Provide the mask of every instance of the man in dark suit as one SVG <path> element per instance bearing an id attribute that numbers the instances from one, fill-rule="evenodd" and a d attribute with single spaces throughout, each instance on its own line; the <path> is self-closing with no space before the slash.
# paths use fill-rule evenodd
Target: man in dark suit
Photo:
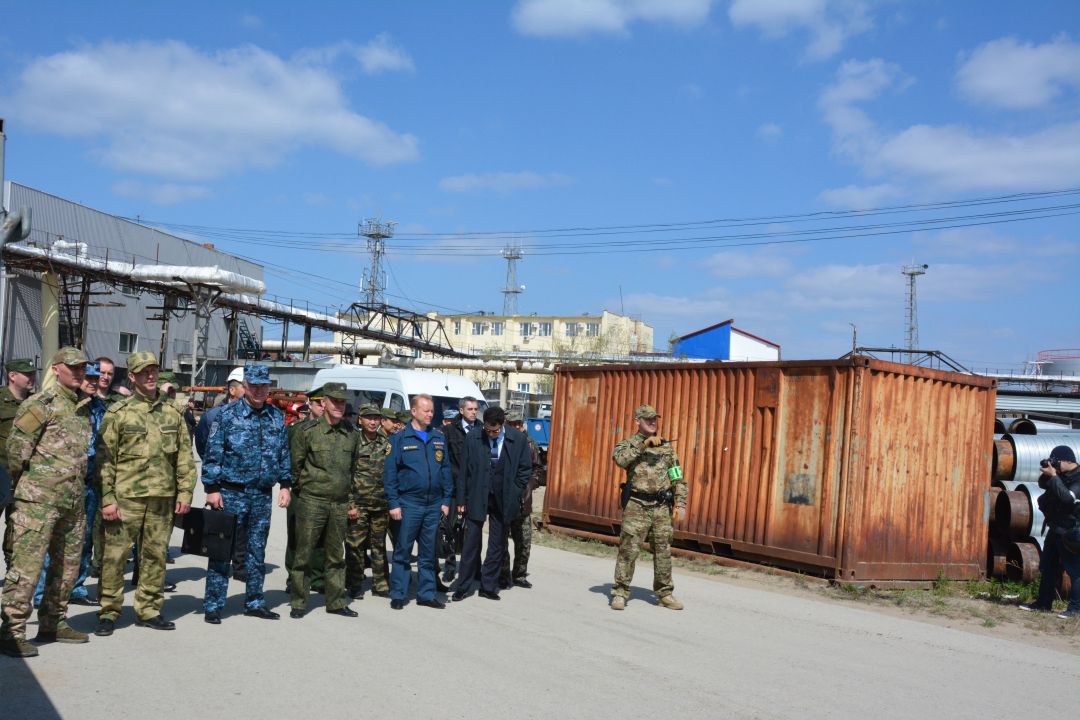
<path id="1" fill-rule="evenodd" d="M 480 562 L 483 524 L 488 521 L 489 526 L 487 553 L 482 566 L 480 597 L 498 601 L 498 582 L 509 523 L 520 515 L 520 501 L 531 476 L 532 466 L 526 435 L 505 424 L 505 413 L 501 408 L 493 407 L 485 410 L 483 427 L 476 426 L 466 437 L 464 456 L 457 488 L 458 511 L 466 516 L 466 529 L 459 576 L 452 597 L 453 601 L 462 601 L 470 588 Z"/>
<path id="2" fill-rule="evenodd" d="M 458 412 L 448 425 L 444 425 L 443 430 L 447 442 L 454 485 L 454 497 L 456 498 L 464 455 L 464 448 L 467 435 L 477 423 L 478 403 L 476 398 L 467 396 L 459 400 Z M 449 554 L 445 559 L 442 580 L 448 583 L 454 579 L 457 565 L 455 555 Z M 456 503 L 451 509 L 451 513 L 442 519 L 448 535 L 452 533 L 452 529 L 457 521 Z"/>

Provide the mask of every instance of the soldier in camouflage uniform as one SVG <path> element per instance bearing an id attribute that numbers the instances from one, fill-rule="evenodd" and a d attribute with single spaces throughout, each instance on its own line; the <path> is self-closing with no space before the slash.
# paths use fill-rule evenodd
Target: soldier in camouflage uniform
<path id="1" fill-rule="evenodd" d="M 10 472 L 7 461 L 7 442 L 15 416 L 21 404 L 29 397 L 36 382 L 38 368 L 28 359 L 16 359 L 5 364 L 8 382 L 0 392 L 0 462 L 13 478 L 15 473 Z M 5 563 L 5 571 L 10 565 L 14 527 L 10 521 L 14 508 L 13 503 L 5 509 L 6 522 L 3 540 L 3 552 Z"/>
<path id="2" fill-rule="evenodd" d="M 175 514 L 185 514 L 189 511 L 196 479 L 194 458 L 181 407 L 157 388 L 159 377 L 158 359 L 152 351 L 141 351 L 127 357 L 128 376 L 135 390 L 131 397 L 112 405 L 105 414 L 99 433 L 96 462 L 106 539 L 99 593 L 99 621 L 95 634 L 105 637 L 112 634 L 115 622 L 122 613 L 125 565 L 134 545 L 138 546 L 139 579 L 134 601 L 137 626 L 170 631 L 176 626 L 160 615 L 164 597 L 166 554 Z"/>
<path id="3" fill-rule="evenodd" d="M 285 556 L 286 584 L 286 592 L 291 592 L 291 574 L 295 563 L 296 543 L 296 504 L 291 502 L 286 512 L 287 532 L 287 543 Z M 311 554 L 309 565 L 309 580 L 311 592 L 325 593 L 325 583 L 324 572 L 326 556 L 323 539 L 320 538 Z M 323 415 L 323 387 L 307 392 L 309 403 L 309 420 L 319 420 Z M 287 436 L 290 447 L 294 436 L 298 431 L 303 422 L 294 422 L 287 427 Z"/>
<path id="4" fill-rule="evenodd" d="M 508 424 L 523 433 L 528 443 L 532 469 L 529 482 L 521 499 L 521 515 L 509 523 L 508 542 L 512 539 L 514 546 L 514 556 L 512 565 L 508 546 L 504 548 L 499 583 L 500 589 L 507 589 L 514 585 L 525 588 L 531 588 L 532 584 L 527 579 L 527 568 L 531 553 L 532 530 L 533 492 L 539 485 L 542 468 L 539 448 L 534 439 L 527 433 L 521 413 L 511 413 L 507 419 Z"/>
<path id="5" fill-rule="evenodd" d="M 78 577 L 85 530 L 84 485 L 91 434 L 90 412 L 86 401 L 79 401 L 76 392 L 84 380 L 87 358 L 81 350 L 65 346 L 52 358 L 51 371 L 58 381 L 49 389 L 32 396 L 19 407 L 6 446 L 14 483 L 13 553 L 0 600 L 0 652 L 15 657 L 37 656 L 38 650 L 26 641 L 25 628 L 32 609 L 32 597 L 47 554 L 52 557 L 39 614 L 38 642 L 85 643 L 89 637 L 70 628 L 66 622 L 67 601 Z"/>
<path id="6" fill-rule="evenodd" d="M 357 464 L 353 476 L 353 489 L 350 499 L 346 540 L 346 589 L 351 598 L 362 598 L 365 566 L 365 551 L 371 551 L 372 585 L 373 596 L 389 597 L 389 574 L 385 544 L 389 518 L 382 480 L 385 457 L 390 444 L 388 438 L 380 429 L 381 417 L 380 409 L 373 404 L 365 404 L 358 409 L 361 426 Z"/>
<path id="7" fill-rule="evenodd" d="M 649 538 L 654 558 L 654 589 L 662 607 L 679 610 L 684 606 L 673 597 L 670 544 L 673 536 L 671 503 L 676 506 L 680 521 L 684 519 L 688 488 L 682 474 L 678 458 L 672 445 L 657 434 L 659 416 L 652 406 L 644 405 L 635 410 L 636 434 L 618 443 L 614 449 L 613 458 L 617 465 L 626 471 L 631 496 L 623 511 L 620 540 L 611 605 L 613 610 L 623 610 L 630 591 L 636 561 L 644 541 Z M 661 496 L 672 492 L 671 502 Z"/>
<path id="8" fill-rule="evenodd" d="M 306 420 L 293 435 L 290 450 L 296 509 L 296 554 L 290 575 L 291 597 L 291 618 L 298 619 L 305 616 L 310 589 L 308 575 L 310 559 L 319 538 L 325 536 L 325 555 L 326 611 L 351 618 L 358 615 L 346 605 L 344 544 L 354 469 L 358 460 L 359 434 L 354 426 L 345 422 L 343 416 L 346 405 L 347 389 L 345 383 L 327 383 L 323 388 L 323 418 Z"/>
<path id="9" fill-rule="evenodd" d="M 279 615 L 267 608 L 263 588 L 265 576 L 265 547 L 270 528 L 273 486 L 279 483 L 278 506 L 285 508 L 290 504 L 292 475 L 289 449 L 283 412 L 266 401 L 270 384 L 269 369 L 265 364 L 244 366 L 244 397 L 224 407 L 213 422 L 206 445 L 202 477 L 209 506 L 237 515 L 237 526 L 247 535 L 245 616 L 267 619 L 279 619 Z M 230 563 L 211 560 L 208 565 L 204 605 L 204 621 L 219 625 L 227 594 Z"/>
<path id="10" fill-rule="evenodd" d="M 382 408 L 380 412 L 381 418 L 381 427 L 383 434 L 387 437 L 393 435 L 396 431 L 395 429 L 397 425 L 397 412 L 389 408 Z"/>

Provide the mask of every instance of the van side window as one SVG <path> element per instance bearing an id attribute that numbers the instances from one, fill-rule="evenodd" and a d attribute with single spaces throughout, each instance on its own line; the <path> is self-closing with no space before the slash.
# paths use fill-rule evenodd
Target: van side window
<path id="1" fill-rule="evenodd" d="M 370 403 L 382 409 L 387 393 L 384 391 L 362 390 L 348 390 L 349 403 L 352 405 L 353 410 L 357 411 L 362 405 Z"/>
<path id="2" fill-rule="evenodd" d="M 397 411 L 401 411 L 406 409 L 404 398 L 400 395 L 396 393 L 393 393 L 390 401 L 390 409 Z M 382 404 L 380 401 L 380 407 Z"/>

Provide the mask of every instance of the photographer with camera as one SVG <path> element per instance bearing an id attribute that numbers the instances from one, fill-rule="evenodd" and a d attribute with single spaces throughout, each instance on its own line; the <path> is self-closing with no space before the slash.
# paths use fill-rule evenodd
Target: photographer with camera
<path id="1" fill-rule="evenodd" d="M 1057 617 L 1068 619 L 1080 615 L 1080 470 L 1073 449 L 1067 446 L 1057 446 L 1051 452 L 1049 458 L 1041 462 L 1042 470 L 1038 485 L 1046 491 L 1038 498 L 1039 509 L 1043 512 L 1049 527 L 1045 540 L 1040 563 L 1041 576 L 1039 597 L 1036 603 L 1020 606 L 1023 610 L 1051 612 L 1056 588 L 1060 582 L 1063 570 L 1068 574 L 1072 584 L 1068 608 Z"/>
<path id="2" fill-rule="evenodd" d="M 622 611 L 629 596 L 637 557 L 646 538 L 651 538 L 654 566 L 654 588 L 661 607 L 676 610 L 684 608 L 673 595 L 670 543 L 673 537 L 672 510 L 677 510 L 680 523 L 685 519 L 688 488 L 683 478 L 679 461 L 672 444 L 658 435 L 659 415 L 652 406 L 644 405 L 636 409 L 634 417 L 638 432 L 617 444 L 613 453 L 613 461 L 627 472 L 627 481 L 622 486 L 621 504 L 623 508 L 620 541 L 610 608 Z"/>

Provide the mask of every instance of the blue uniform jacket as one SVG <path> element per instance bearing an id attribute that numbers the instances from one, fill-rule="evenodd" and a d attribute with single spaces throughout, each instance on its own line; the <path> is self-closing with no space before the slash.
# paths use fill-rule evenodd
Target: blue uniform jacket
<path id="1" fill-rule="evenodd" d="M 212 423 L 203 458 L 202 479 L 207 493 L 220 492 L 222 483 L 269 491 L 278 482 L 283 489 L 292 487 L 291 460 L 284 416 L 280 410 L 268 403 L 256 410 L 243 399 L 224 406 Z"/>
<path id="2" fill-rule="evenodd" d="M 390 437 L 383 473 L 384 489 L 389 509 L 398 509 L 403 504 L 450 505 L 453 491 L 453 482 L 446 437 L 432 426 L 428 428 L 426 444 L 418 435 L 410 422 L 404 430 Z"/>
<path id="3" fill-rule="evenodd" d="M 206 444 L 211 426 L 219 413 L 225 406 L 225 404 L 216 406 L 205 411 L 197 424 L 193 440 L 200 459 L 205 455 Z"/>
<path id="4" fill-rule="evenodd" d="M 91 442 L 88 452 L 88 467 L 86 477 L 87 484 L 92 485 L 92 479 L 93 481 L 96 452 L 96 445 L 101 422 L 107 410 L 107 406 L 103 400 L 96 396 L 92 396 L 88 404 L 90 408 L 91 418 L 91 427 L 92 431 Z"/>

